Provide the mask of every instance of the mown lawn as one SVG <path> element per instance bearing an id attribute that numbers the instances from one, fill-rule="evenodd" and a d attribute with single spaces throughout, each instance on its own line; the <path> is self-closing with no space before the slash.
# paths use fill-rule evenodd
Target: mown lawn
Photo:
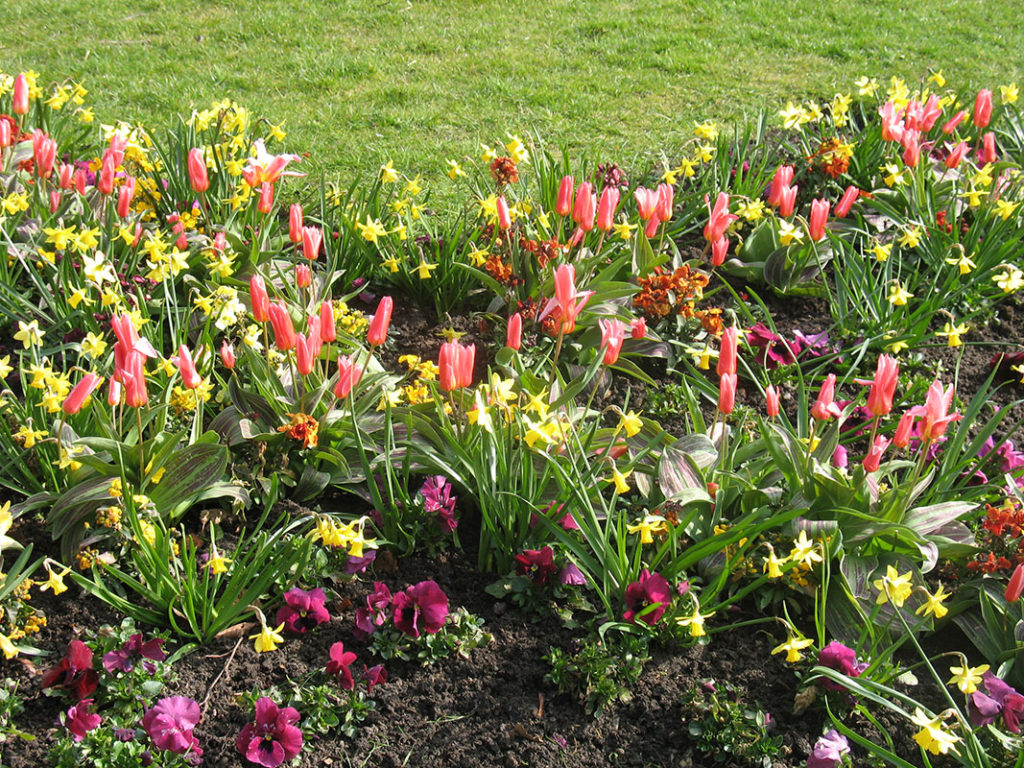
<path id="1" fill-rule="evenodd" d="M 445 159 L 474 154 L 477 143 L 535 130 L 550 143 L 586 147 L 590 153 L 634 167 L 671 150 L 692 133 L 692 120 L 731 120 L 764 107 L 777 111 L 788 98 L 830 97 L 860 75 L 901 75 L 916 82 L 940 68 L 954 86 L 995 85 L 1022 79 L 1024 32 L 1015 3 L 980 0 L 847 0 L 622 0 L 598 2 L 571 0 L 515 0 L 501 3 L 466 0 L 137 0 L 21 0 L 4 5 L 0 70 L 37 69 L 45 82 L 71 75 L 84 81 L 101 120 L 123 118 L 156 125 L 227 95 L 277 123 L 284 120 L 290 149 L 311 152 L 316 166 L 347 181 L 391 158 L 399 168 L 432 175 L 442 172 Z"/>

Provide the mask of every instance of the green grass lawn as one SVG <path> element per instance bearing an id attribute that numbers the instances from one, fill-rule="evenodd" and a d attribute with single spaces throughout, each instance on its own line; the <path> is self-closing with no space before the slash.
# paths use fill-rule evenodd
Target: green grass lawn
<path id="1" fill-rule="evenodd" d="M 357 171 L 372 172 L 389 157 L 403 171 L 438 175 L 446 159 L 478 154 L 478 143 L 536 130 L 548 143 L 585 147 L 599 159 L 636 167 L 690 138 L 694 119 L 729 121 L 765 107 L 775 112 L 788 98 L 830 97 L 864 73 L 882 79 L 894 74 L 916 81 L 941 68 L 952 85 L 994 86 L 1022 78 L 1024 31 L 1015 2 L 983 0 L 632 0 L 589 2 L 574 0 L 510 0 L 501 3 L 464 0 L 136 0 L 21 0 L 4 4 L 0 70 L 37 69 L 45 82 L 71 75 L 84 81 L 100 120 L 120 118 L 157 125 L 228 96 L 275 122 L 285 121 L 289 149 L 311 152 L 315 166 L 349 182 Z"/>

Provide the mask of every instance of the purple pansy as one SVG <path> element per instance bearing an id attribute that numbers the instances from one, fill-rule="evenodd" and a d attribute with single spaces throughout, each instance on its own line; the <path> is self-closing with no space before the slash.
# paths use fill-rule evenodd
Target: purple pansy
<path id="1" fill-rule="evenodd" d="M 198 703 L 191 698 L 179 696 L 163 698 L 143 716 L 142 726 L 157 748 L 180 754 L 190 753 L 194 755 L 201 755 L 198 740 L 193 734 L 193 730 L 201 718 L 201 712 Z"/>
<path id="2" fill-rule="evenodd" d="M 148 674 L 153 674 L 157 668 L 151 661 L 162 661 L 167 658 L 161 647 L 164 641 L 162 639 L 156 638 L 143 642 L 141 632 L 132 635 L 119 650 L 111 651 L 104 655 L 102 660 L 104 668 L 111 674 L 118 670 L 125 672 L 131 672 L 137 662 L 141 657 L 143 667 Z"/>
<path id="3" fill-rule="evenodd" d="M 666 611 L 671 600 L 671 589 L 666 579 L 658 573 L 652 574 L 646 568 L 641 572 L 639 580 L 628 585 L 626 589 L 625 598 L 627 608 L 622 617 L 630 623 L 634 623 L 637 618 L 649 625 L 655 624 Z M 652 609 L 646 610 L 653 605 Z"/>
<path id="4" fill-rule="evenodd" d="M 448 615 L 448 597 L 434 581 L 428 580 L 409 587 L 404 591 L 395 595 L 392 602 L 394 624 L 402 632 L 412 637 L 419 637 L 421 631 L 430 634 L 438 632 L 444 624 Z"/>
<path id="5" fill-rule="evenodd" d="M 299 711 L 291 707 L 280 708 L 270 698 L 262 697 L 256 701 L 256 715 L 255 722 L 246 724 L 237 737 L 236 744 L 239 751 L 250 761 L 265 768 L 276 768 L 284 762 L 295 758 L 301 751 L 303 744 L 303 736 L 301 730 L 295 725 L 300 719 Z"/>
<path id="6" fill-rule="evenodd" d="M 307 591 L 298 588 L 294 588 L 285 593 L 284 597 L 286 604 L 279 609 L 276 616 L 276 623 L 283 624 L 292 632 L 303 634 L 313 628 L 330 620 L 330 616 L 325 606 L 326 596 L 322 589 L 318 588 Z"/>

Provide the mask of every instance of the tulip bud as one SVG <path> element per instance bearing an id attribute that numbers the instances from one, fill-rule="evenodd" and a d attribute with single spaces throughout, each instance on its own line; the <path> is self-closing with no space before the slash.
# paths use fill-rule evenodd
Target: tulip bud
<path id="1" fill-rule="evenodd" d="M 620 199 L 620 190 L 614 186 L 606 186 L 602 192 L 600 199 L 597 215 L 597 228 L 602 231 L 606 232 L 611 230 L 614 224 L 614 215 Z"/>
<path id="2" fill-rule="evenodd" d="M 209 180 L 206 162 L 204 154 L 199 148 L 193 148 L 188 152 L 187 163 L 187 167 L 191 188 L 198 194 L 206 192 L 209 188 Z"/>
<path id="3" fill-rule="evenodd" d="M 68 415 L 73 415 L 79 412 L 86 400 L 97 387 L 102 383 L 103 379 L 95 373 L 89 372 L 72 388 L 62 405 L 63 412 Z"/>
<path id="4" fill-rule="evenodd" d="M 782 192 L 791 184 L 794 174 L 794 167 L 790 165 L 782 165 L 777 170 L 773 178 L 769 190 L 768 199 L 768 204 L 772 207 L 777 207 L 780 205 Z"/>
<path id="5" fill-rule="evenodd" d="M 965 110 L 960 110 L 953 118 L 943 125 L 941 129 L 942 133 L 949 135 L 953 133 L 960 123 L 965 119 L 967 114 Z"/>
<path id="6" fill-rule="evenodd" d="M 720 376 L 720 392 L 718 406 L 718 410 L 724 415 L 730 415 L 734 409 L 734 405 L 737 383 L 737 374 L 731 374 L 727 373 Z"/>
<path id="7" fill-rule="evenodd" d="M 978 163 L 982 166 L 993 163 L 998 162 L 998 156 L 995 145 L 995 133 L 989 132 L 983 136 L 982 143 L 982 147 L 978 153 Z"/>
<path id="8" fill-rule="evenodd" d="M 634 190 L 634 196 L 638 205 L 638 210 L 641 220 L 647 222 L 653 217 L 656 211 L 658 199 L 657 191 L 641 187 Z"/>
<path id="9" fill-rule="evenodd" d="M 881 436 L 877 436 L 868 453 L 863 460 L 863 466 L 866 472 L 874 472 L 878 470 L 880 466 L 880 460 L 885 450 L 890 444 L 889 440 Z"/>
<path id="10" fill-rule="evenodd" d="M 778 391 L 774 385 L 769 385 L 766 391 L 766 411 L 768 416 L 772 418 L 777 417 L 780 411 L 780 403 Z"/>
<path id="11" fill-rule="evenodd" d="M 738 341 L 737 328 L 733 326 L 723 330 L 721 341 L 721 347 L 716 372 L 720 376 L 724 374 L 735 374 L 737 370 L 737 355 Z"/>
<path id="12" fill-rule="evenodd" d="M 643 339 L 647 333 L 646 321 L 644 317 L 640 317 L 632 319 L 630 324 L 631 328 L 631 337 L 635 340 Z"/>
<path id="13" fill-rule="evenodd" d="M 321 228 L 313 226 L 303 227 L 301 233 L 301 240 L 303 248 L 303 254 L 306 259 L 312 261 L 317 259 L 321 246 L 323 237 L 323 233 Z"/>
<path id="14" fill-rule="evenodd" d="M 232 345 L 226 340 L 224 340 L 220 348 L 220 357 L 225 367 L 230 370 L 233 370 L 236 364 L 236 359 Z"/>
<path id="15" fill-rule="evenodd" d="M 786 187 L 780 192 L 779 203 L 779 215 L 784 218 L 791 216 L 794 212 L 798 187 L 795 185 Z"/>
<path id="16" fill-rule="evenodd" d="M 309 267 L 305 264 L 296 264 L 296 285 L 300 288 L 310 287 L 311 282 L 311 273 Z"/>
<path id="17" fill-rule="evenodd" d="M 962 161 L 969 149 L 969 145 L 966 141 L 962 141 L 950 150 L 949 154 L 944 161 L 945 168 L 953 169 L 957 168 Z M 949 148 L 949 143 L 945 145 Z"/>
<path id="18" fill-rule="evenodd" d="M 387 296 L 381 299 L 367 331 L 367 342 L 372 346 L 380 346 L 384 344 L 386 340 L 393 310 L 393 301 L 391 297 Z"/>
<path id="19" fill-rule="evenodd" d="M 991 90 L 987 89 L 981 89 L 977 95 L 972 118 L 974 125 L 979 128 L 986 128 L 990 123 L 993 106 L 993 95 Z"/>
<path id="20" fill-rule="evenodd" d="M 81 168 L 77 168 L 74 174 L 74 185 L 77 191 L 80 195 L 84 195 L 86 191 L 88 179 L 88 175 L 85 169 Z"/>
<path id="21" fill-rule="evenodd" d="M 16 115 L 23 115 L 28 113 L 29 109 L 29 87 L 26 75 L 22 73 L 15 78 L 13 87 L 12 102 L 12 112 Z"/>
<path id="22" fill-rule="evenodd" d="M 673 210 L 674 200 L 674 187 L 666 183 L 660 183 L 657 189 L 658 199 L 655 213 L 662 222 L 666 222 L 671 219 Z"/>
<path id="23" fill-rule="evenodd" d="M 332 342 L 337 338 L 336 325 L 333 308 L 329 302 L 325 301 L 321 303 L 319 317 L 319 324 L 320 338 L 324 344 Z"/>
<path id="24" fill-rule="evenodd" d="M 11 145 L 12 141 L 12 134 L 11 123 L 6 120 L 0 120 L 0 148 L 5 148 Z"/>
<path id="25" fill-rule="evenodd" d="M 280 351 L 288 351 L 295 347 L 296 339 L 293 323 L 286 307 L 279 299 L 269 303 L 269 318 L 275 334 L 275 343 Z"/>
<path id="26" fill-rule="evenodd" d="M 604 351 L 603 364 L 608 365 L 614 365 L 617 361 L 624 341 L 626 325 L 617 319 L 602 318 L 598 322 L 602 334 L 601 347 Z"/>
<path id="27" fill-rule="evenodd" d="M 104 153 L 100 171 L 97 177 L 96 187 L 99 192 L 104 195 L 111 195 L 113 191 L 115 172 L 115 167 L 113 155 L 108 151 Z"/>
<path id="28" fill-rule="evenodd" d="M 227 242 L 225 233 L 222 230 L 216 233 L 213 239 L 213 246 L 218 254 L 223 254 L 227 248 Z"/>
<path id="29" fill-rule="evenodd" d="M 861 194 L 859 188 L 854 185 L 849 185 L 840 200 L 834 208 L 834 214 L 836 218 L 845 218 L 849 213 L 853 205 Z"/>
<path id="30" fill-rule="evenodd" d="M 307 375 L 312 371 L 313 363 L 313 354 L 306 336 L 303 332 L 295 335 L 296 365 L 297 372 L 303 376 Z"/>
<path id="31" fill-rule="evenodd" d="M 357 366 L 351 356 L 339 356 L 338 361 L 338 381 L 333 389 L 333 393 L 337 398 L 342 399 L 346 398 L 359 381 L 363 372 L 361 367 Z"/>
<path id="32" fill-rule="evenodd" d="M 520 313 L 516 312 L 509 318 L 507 326 L 506 346 L 517 351 L 521 348 L 522 336 L 522 317 Z"/>
<path id="33" fill-rule="evenodd" d="M 511 227 L 511 220 L 509 208 L 504 196 L 503 196 L 497 198 L 496 207 L 499 229 L 506 230 Z"/>
<path id="34" fill-rule="evenodd" d="M 809 220 L 808 232 L 812 241 L 817 242 L 825 238 L 825 228 L 827 221 L 830 205 L 828 201 L 824 199 L 817 199 L 812 202 Z"/>
<path id="35" fill-rule="evenodd" d="M 250 293 L 253 317 L 258 322 L 266 322 L 270 319 L 269 312 L 269 299 L 266 288 L 264 279 L 259 275 L 253 275 L 250 279 Z"/>
<path id="36" fill-rule="evenodd" d="M 834 403 L 834 389 L 836 378 L 835 374 L 829 374 L 826 378 L 821 387 L 817 398 L 811 409 L 811 414 L 813 418 L 820 421 L 826 420 L 831 416 L 838 416 L 842 413 L 838 405 Z"/>
<path id="37" fill-rule="evenodd" d="M 908 446 L 915 417 L 914 412 L 908 411 L 902 415 L 893 438 L 892 445 L 897 448 L 904 448 Z"/>
<path id="38" fill-rule="evenodd" d="M 301 204 L 295 203 L 290 206 L 289 213 L 289 238 L 293 244 L 297 244 L 302 241 L 303 237 L 302 233 L 303 229 L 303 210 Z"/>
<path id="39" fill-rule="evenodd" d="M 179 348 L 177 360 L 177 363 L 182 379 L 183 386 L 188 389 L 196 389 L 202 382 L 202 378 L 198 373 L 192 356 L 186 345 L 182 344 Z"/>
<path id="40" fill-rule="evenodd" d="M 136 189 L 136 181 L 135 177 L 129 176 L 118 190 L 118 200 L 116 209 L 117 215 L 121 218 L 126 218 L 130 213 L 132 203 Z"/>
<path id="41" fill-rule="evenodd" d="M 573 212 L 573 219 L 581 230 L 586 233 L 594 228 L 595 209 L 596 202 L 591 182 L 584 182 L 580 186 L 577 192 Z"/>
<path id="42" fill-rule="evenodd" d="M 895 358 L 887 355 L 880 355 L 877 363 L 875 376 L 870 389 L 867 401 L 867 407 L 870 412 L 879 417 L 888 414 L 892 409 L 893 399 L 898 381 L 899 365 Z"/>
<path id="43" fill-rule="evenodd" d="M 728 253 L 729 241 L 727 236 L 723 235 L 712 243 L 712 257 L 711 262 L 713 267 L 717 267 L 723 264 Z"/>
<path id="44" fill-rule="evenodd" d="M 567 175 L 561 179 L 556 202 L 555 211 L 558 215 L 565 216 L 572 210 L 572 201 L 573 197 L 574 181 L 573 177 Z"/>
<path id="45" fill-rule="evenodd" d="M 268 214 L 272 211 L 274 196 L 274 184 L 266 181 L 261 184 L 257 210 L 263 214 Z"/>
<path id="46" fill-rule="evenodd" d="M 73 165 L 66 163 L 61 163 L 58 170 L 59 186 L 62 190 L 68 190 L 74 185 L 74 175 L 75 169 Z M 0 121 L 0 125 L 5 125 L 4 121 Z"/>
<path id="47" fill-rule="evenodd" d="M 1005 598 L 1008 603 L 1016 603 L 1024 592 L 1024 563 L 1018 563 L 1012 574 L 1004 594 Z"/>

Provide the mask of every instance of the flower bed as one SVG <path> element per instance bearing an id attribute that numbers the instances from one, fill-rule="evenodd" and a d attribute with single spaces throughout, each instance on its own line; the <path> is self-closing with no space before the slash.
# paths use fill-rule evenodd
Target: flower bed
<path id="1" fill-rule="evenodd" d="M 508 764 L 591 764 L 599 752 L 638 766 L 725 755 L 724 763 L 834 765 L 869 754 L 898 765 L 944 756 L 971 765 L 1010 765 L 1020 745 L 1022 586 L 1024 457 L 1012 443 L 1020 426 L 1021 146 L 1024 138 L 1015 85 L 960 96 L 935 74 L 915 90 L 895 78 L 885 92 L 867 77 L 826 105 L 786 105 L 781 133 L 770 139 L 761 121 L 726 135 L 706 121 L 673 162 L 632 184 L 619 166 L 554 155 L 537 140 L 486 145 L 480 162 L 451 161 L 437 183 L 384 166 L 370 185 L 304 184 L 302 156 L 280 151 L 244 107 L 224 101 L 165 131 L 85 123 L 84 88 L 68 82 L 45 92 L 26 74 L 0 78 L 4 261 L 0 261 L 0 401 L 5 569 L 0 644 L 15 691 L 2 701 L 0 728 L 12 764 L 125 765 L 237 760 L 270 767 L 346 753 L 354 763 L 409 754 L 467 765 L 478 747 Z M 430 183 L 464 186 L 468 204 L 450 212 L 430 208 Z M 76 591 L 88 596 L 70 636 L 50 630 Z M 506 702 L 489 690 L 485 671 L 513 686 Z M 23 740 L 21 702 L 42 739 Z M 735 643 L 755 662 L 753 671 L 729 655 Z M 658 712 L 657 730 L 624 724 Z M 502 705 L 495 724 L 479 708 Z"/>

